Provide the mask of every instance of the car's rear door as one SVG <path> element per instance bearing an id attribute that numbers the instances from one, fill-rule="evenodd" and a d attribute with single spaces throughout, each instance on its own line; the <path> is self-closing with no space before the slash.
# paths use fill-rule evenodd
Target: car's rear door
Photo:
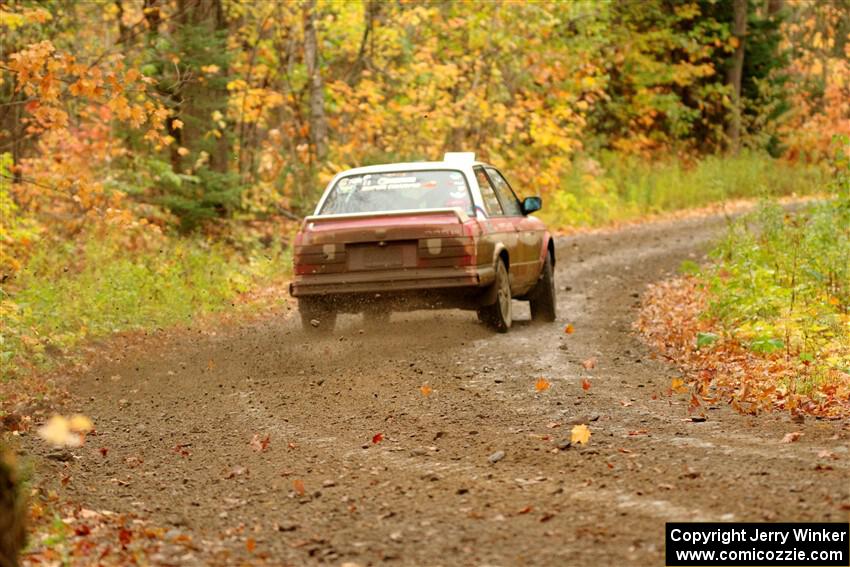
<path id="1" fill-rule="evenodd" d="M 512 288 L 522 283 L 521 265 L 516 267 L 513 262 L 518 253 L 519 238 L 513 220 L 505 215 L 500 201 L 489 177 L 482 166 L 474 166 L 473 171 L 478 184 L 484 207 L 486 218 L 478 220 L 483 232 L 480 251 L 480 256 L 488 262 L 500 241 L 507 248 L 510 261 L 509 269 Z"/>
<path id="2" fill-rule="evenodd" d="M 517 272 L 523 286 L 531 286 L 537 281 L 539 274 L 540 255 L 544 236 L 539 223 L 529 218 L 522 213 L 521 203 L 506 180 L 499 171 L 489 165 L 485 170 L 491 181 L 506 218 L 510 221 L 518 237 L 516 256 L 514 261 L 517 265 Z M 521 291 L 518 284 L 516 290 Z"/>

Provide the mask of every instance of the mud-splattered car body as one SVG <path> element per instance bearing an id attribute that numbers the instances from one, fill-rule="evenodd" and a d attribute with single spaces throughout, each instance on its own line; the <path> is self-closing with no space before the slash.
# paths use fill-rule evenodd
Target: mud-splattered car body
<path id="1" fill-rule="evenodd" d="M 294 279 L 289 290 L 297 298 L 306 328 L 332 326 L 337 311 L 374 313 L 428 307 L 451 307 L 476 309 L 483 320 L 502 332 L 511 326 L 510 298 L 531 300 L 533 314 L 544 320 L 554 320 L 554 291 L 551 272 L 555 261 L 553 240 L 544 223 L 530 214 L 541 207 L 540 199 L 534 196 L 520 202 L 504 177 L 493 166 L 477 161 L 469 154 L 447 154 L 445 161 L 391 164 L 358 168 L 340 173 L 330 182 L 313 215 L 306 218 L 294 242 Z"/>

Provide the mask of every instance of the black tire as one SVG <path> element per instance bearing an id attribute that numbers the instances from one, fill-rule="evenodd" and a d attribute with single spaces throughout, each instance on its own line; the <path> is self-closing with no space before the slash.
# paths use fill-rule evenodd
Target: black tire
<path id="1" fill-rule="evenodd" d="M 552 262 L 551 255 L 547 253 L 544 263 L 540 279 L 529 295 L 531 316 L 533 321 L 546 322 L 554 322 L 556 319 L 556 295 Z"/>
<path id="2" fill-rule="evenodd" d="M 300 298 L 298 304 L 303 331 L 313 333 L 328 333 L 332 332 L 335 326 L 337 315 L 336 311 L 331 307 L 316 299 Z"/>
<path id="3" fill-rule="evenodd" d="M 507 268 L 502 260 L 498 260 L 496 267 L 495 280 L 493 284 L 496 289 L 496 300 L 493 305 L 484 306 L 478 309 L 478 316 L 480 320 L 494 330 L 501 333 L 505 333 L 510 329 L 512 322 L 512 297 L 510 287 L 510 281 Z"/>

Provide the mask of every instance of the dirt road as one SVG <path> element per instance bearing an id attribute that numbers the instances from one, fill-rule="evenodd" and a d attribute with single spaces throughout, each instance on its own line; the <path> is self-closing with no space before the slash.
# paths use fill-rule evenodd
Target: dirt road
<path id="1" fill-rule="evenodd" d="M 171 341 L 155 348 L 131 350 L 88 371 L 75 386 L 79 411 L 91 416 L 98 430 L 64 472 L 72 478 L 63 490 L 88 508 L 133 512 L 192 537 L 195 549 L 165 547 L 153 561 L 190 564 L 266 557 L 272 564 L 447 565 L 663 565 L 663 522 L 675 520 L 846 520 L 850 498 L 848 432 L 845 422 L 791 422 L 787 415 L 740 416 L 726 406 L 711 409 L 706 423 L 686 422 L 686 397 L 666 394 L 675 370 L 653 359 L 630 330 L 642 290 L 689 259 L 699 260 L 707 242 L 724 224 L 718 219 L 661 223 L 608 234 L 559 239 L 557 275 L 559 322 L 549 325 L 530 325 L 526 306 L 516 305 L 520 320 L 508 335 L 494 335 L 465 312 L 396 314 L 384 329 L 365 328 L 360 317 L 342 317 L 333 336 L 316 340 L 302 335 L 294 316 Z M 593 435 L 586 447 L 558 449 L 575 423 L 588 423 Z M 249 445 L 254 434 L 270 439 L 265 452 Z M 40 460 L 45 475 L 66 465 Z M 779 442 L 790 431 L 803 432 L 797 443 Z M 552 386 L 538 393 L 534 383 L 544 376 Z M 595 356 L 597 367 L 586 371 L 581 362 Z M 826 449 L 838 457 L 827 461 L 817 455 Z M 576 328 L 572 335 L 562 332 L 568 321 Z M 426 382 L 433 391 L 426 397 L 419 388 Z M 586 392 L 580 384 L 585 376 L 592 385 Z"/>

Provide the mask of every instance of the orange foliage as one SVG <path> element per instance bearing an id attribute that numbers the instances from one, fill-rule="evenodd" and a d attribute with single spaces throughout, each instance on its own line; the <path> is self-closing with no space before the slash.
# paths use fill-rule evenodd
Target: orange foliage
<path id="1" fill-rule="evenodd" d="M 850 417 L 850 376 L 833 369 L 830 379 L 812 384 L 811 390 L 803 393 L 798 390 L 798 381 L 805 376 L 806 366 L 797 359 L 782 352 L 771 354 L 757 354 L 732 338 L 719 341 L 706 350 L 697 347 L 697 333 L 711 330 L 716 323 L 702 318 L 708 304 L 708 293 L 696 278 L 686 277 L 654 284 L 646 294 L 636 327 L 651 346 L 682 369 L 692 386 L 697 405 L 727 402 L 744 414 L 776 409 L 828 418 Z M 682 387 L 674 382 L 673 389 L 677 390 Z"/>

